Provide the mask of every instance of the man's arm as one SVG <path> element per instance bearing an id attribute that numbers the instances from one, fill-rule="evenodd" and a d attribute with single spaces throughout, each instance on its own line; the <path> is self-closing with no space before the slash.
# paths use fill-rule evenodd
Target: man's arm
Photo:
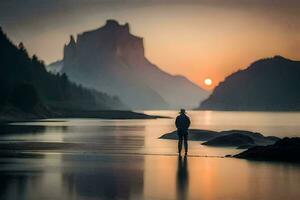
<path id="1" fill-rule="evenodd" d="M 190 125 L 191 124 L 190 119 L 191 118 L 187 117 L 187 125 L 188 129 Z"/>

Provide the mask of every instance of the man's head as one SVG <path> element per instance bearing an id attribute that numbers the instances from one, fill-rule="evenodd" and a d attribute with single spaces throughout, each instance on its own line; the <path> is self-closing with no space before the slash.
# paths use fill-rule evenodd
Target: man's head
<path id="1" fill-rule="evenodd" d="M 180 113 L 179 111 L 180 114 L 185 114 L 186 112 L 186 110 L 184 109 L 180 109 Z"/>

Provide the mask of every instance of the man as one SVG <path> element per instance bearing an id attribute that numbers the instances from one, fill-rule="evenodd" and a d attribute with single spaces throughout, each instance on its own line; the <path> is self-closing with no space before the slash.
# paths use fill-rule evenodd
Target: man
<path id="1" fill-rule="evenodd" d="M 181 109 L 180 111 L 180 115 L 176 118 L 175 124 L 177 128 L 178 140 L 178 153 L 181 154 L 182 146 L 182 142 L 184 141 L 185 154 L 187 154 L 188 150 L 188 145 L 187 141 L 188 137 L 188 129 L 190 125 L 190 121 L 189 117 L 184 113 L 186 113 L 185 109 Z"/>

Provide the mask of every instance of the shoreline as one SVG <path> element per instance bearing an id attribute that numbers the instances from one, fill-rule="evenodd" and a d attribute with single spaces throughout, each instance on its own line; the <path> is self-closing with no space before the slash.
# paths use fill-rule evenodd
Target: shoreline
<path id="1" fill-rule="evenodd" d="M 0 116 L 0 125 L 19 122 L 29 122 L 50 119 L 48 120 L 55 119 L 70 119 L 75 118 L 98 119 L 111 119 L 111 120 L 115 119 L 124 120 L 147 119 L 150 119 L 171 118 L 167 116 L 149 115 L 142 113 L 126 110 L 99 110 L 97 111 L 60 111 L 55 113 L 50 116 L 44 116 L 35 114 L 27 113 L 13 113 L 5 115 Z"/>

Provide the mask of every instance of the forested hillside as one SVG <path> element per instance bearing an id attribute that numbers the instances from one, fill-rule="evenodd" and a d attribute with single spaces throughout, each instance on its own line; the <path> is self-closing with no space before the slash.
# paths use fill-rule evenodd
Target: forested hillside
<path id="1" fill-rule="evenodd" d="M 49 109 L 74 109 L 79 110 L 112 109 L 118 109 L 123 108 L 122 104 L 117 97 L 108 96 L 107 94 L 85 88 L 77 84 L 70 82 L 65 74 L 57 74 L 55 75 L 47 72 L 44 63 L 35 55 L 29 56 L 23 44 L 21 42 L 17 47 L 11 42 L 0 27 L 0 91 L 1 95 L 0 102 L 0 108 L 13 107 L 20 109 L 26 112 L 33 112 L 37 107 L 41 108 L 42 107 Z"/>

